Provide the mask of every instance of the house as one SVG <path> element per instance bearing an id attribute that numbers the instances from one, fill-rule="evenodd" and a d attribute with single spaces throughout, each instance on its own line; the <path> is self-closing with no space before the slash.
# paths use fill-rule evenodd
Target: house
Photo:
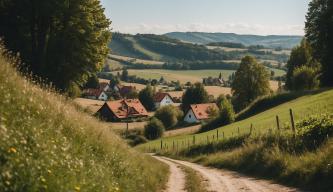
<path id="1" fill-rule="evenodd" d="M 210 118 L 210 114 L 209 114 L 211 110 L 218 110 L 218 106 L 214 103 L 208 103 L 206 104 L 194 104 L 190 106 L 190 108 L 184 117 L 184 121 L 188 123 L 197 123 L 201 121 L 206 120 Z"/>
<path id="2" fill-rule="evenodd" d="M 124 99 L 120 100 L 114 101 L 109 101 L 104 104 L 97 112 L 96 114 L 100 116 L 102 119 L 115 122 L 127 120 L 131 119 L 136 118 L 148 117 L 148 113 L 147 111 L 138 99 Z"/>
<path id="3" fill-rule="evenodd" d="M 155 108 L 163 107 L 164 106 L 174 104 L 174 102 L 172 98 L 168 93 L 159 92 L 154 95 L 154 100 Z"/>
<path id="4" fill-rule="evenodd" d="M 108 97 L 104 90 L 100 89 L 87 89 L 83 90 L 83 95 L 85 98 L 98 100 L 107 101 L 108 99 Z"/>
<path id="5" fill-rule="evenodd" d="M 101 91 L 102 89 L 105 93 L 106 92 L 110 91 L 110 87 L 109 83 L 104 82 L 100 82 L 99 84 Z"/>

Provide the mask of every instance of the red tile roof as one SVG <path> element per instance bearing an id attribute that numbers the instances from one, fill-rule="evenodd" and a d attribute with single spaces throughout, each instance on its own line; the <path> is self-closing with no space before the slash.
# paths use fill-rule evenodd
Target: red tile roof
<path id="1" fill-rule="evenodd" d="M 214 103 L 209 103 L 205 104 L 194 104 L 190 106 L 196 118 L 199 120 L 209 119 L 210 118 L 209 115 L 209 111 L 210 109 L 214 109 L 218 110 L 218 106 Z"/>
<path id="2" fill-rule="evenodd" d="M 154 102 L 160 102 L 167 96 L 169 96 L 173 101 L 173 98 L 167 93 L 159 92 L 155 94 L 154 97 Z"/>
<path id="3" fill-rule="evenodd" d="M 100 89 L 104 90 L 105 88 L 105 86 L 106 88 L 109 84 L 105 82 L 101 82 L 100 84 L 99 82 Z"/>
<path id="4" fill-rule="evenodd" d="M 110 110 L 114 113 L 117 118 L 121 119 L 125 119 L 131 117 L 137 117 L 144 116 L 148 116 L 148 113 L 144 107 L 138 99 L 122 99 L 124 100 L 110 101 L 106 103 Z"/>
<path id="5" fill-rule="evenodd" d="M 94 96 L 98 98 L 102 93 L 103 92 L 105 92 L 101 89 L 92 89 L 91 88 L 83 90 L 83 94 L 87 96 Z"/>

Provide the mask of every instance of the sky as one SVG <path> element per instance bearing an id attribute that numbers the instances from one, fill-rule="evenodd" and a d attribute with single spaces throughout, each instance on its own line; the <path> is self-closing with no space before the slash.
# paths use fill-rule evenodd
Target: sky
<path id="1" fill-rule="evenodd" d="M 268 35 L 303 35 L 305 18 L 310 0 L 101 0 L 102 4 L 105 9 L 105 13 L 112 22 L 112 31 L 133 34 L 140 33 L 146 33 L 163 34 L 169 32 L 219 32 L 245 34 Z"/>

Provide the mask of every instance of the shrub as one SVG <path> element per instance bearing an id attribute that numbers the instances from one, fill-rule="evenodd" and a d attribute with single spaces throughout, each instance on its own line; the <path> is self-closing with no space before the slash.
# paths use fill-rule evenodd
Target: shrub
<path id="1" fill-rule="evenodd" d="M 295 69 L 292 77 L 293 87 L 294 90 L 310 90 L 314 89 L 318 87 L 320 82 L 319 81 L 317 77 L 318 73 L 316 69 L 306 66 L 302 66 L 300 67 Z"/>
<path id="2" fill-rule="evenodd" d="M 161 108 L 157 110 L 154 116 L 161 121 L 166 129 L 172 128 L 173 127 L 178 124 L 178 123 L 181 119 L 183 116 L 183 112 L 179 109 L 176 107 L 169 105 L 167 106 L 161 107 Z"/>
<path id="3" fill-rule="evenodd" d="M 145 143 L 148 141 L 144 136 L 135 134 L 131 134 L 127 136 L 126 139 L 128 140 L 128 144 L 131 146 L 134 146 Z"/>
<path id="4" fill-rule="evenodd" d="M 163 123 L 159 120 L 158 119 L 153 117 L 148 123 L 145 127 L 144 130 L 144 134 L 147 139 L 152 140 L 160 138 L 163 134 L 165 129 Z"/>

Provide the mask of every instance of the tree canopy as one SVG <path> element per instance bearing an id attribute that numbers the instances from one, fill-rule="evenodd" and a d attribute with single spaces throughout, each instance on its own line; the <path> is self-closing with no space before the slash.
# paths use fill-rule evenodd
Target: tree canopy
<path id="1" fill-rule="evenodd" d="M 109 28 L 111 23 L 104 14 L 104 10 L 101 5 L 99 0 L 73 0 L 69 1 L 61 0 L 2 0 L 0 4 L 0 34 L 7 49 L 14 54 L 19 53 L 21 61 L 20 69 L 32 73 L 48 82 L 52 82 L 57 88 L 64 91 L 68 89 L 72 84 L 83 85 L 89 76 L 102 68 L 105 59 L 108 52 L 108 45 L 111 34 Z"/>
<path id="2" fill-rule="evenodd" d="M 191 104 L 196 104 L 207 103 L 209 100 L 208 94 L 203 85 L 204 84 L 198 83 L 197 83 L 193 85 L 186 90 L 182 98 L 182 107 L 183 111 L 187 111 L 189 108 Z"/>
<path id="3" fill-rule="evenodd" d="M 333 86 L 333 74 L 332 76 L 333 68 L 333 19 L 332 21 L 333 15 L 333 0 L 314 0 L 310 2 L 309 7 L 308 13 L 306 17 L 306 23 L 305 28 L 306 38 L 313 49 L 313 55 L 315 59 L 318 59 L 322 66 L 321 71 L 322 75 L 321 76 L 321 81 L 322 85 L 327 86 Z"/>
<path id="4" fill-rule="evenodd" d="M 238 111 L 244 108 L 258 97 L 268 94 L 270 91 L 270 87 L 269 83 L 270 75 L 263 65 L 258 63 L 254 57 L 247 56 L 242 59 L 239 69 L 236 71 L 234 79 L 232 83 L 232 88 L 234 99 L 235 107 L 237 111 Z"/>
<path id="5" fill-rule="evenodd" d="M 150 111 L 154 110 L 155 106 L 154 101 L 154 92 L 153 88 L 149 85 L 144 89 L 142 89 L 139 93 L 139 99 L 142 104 L 143 104 L 146 109 Z"/>

